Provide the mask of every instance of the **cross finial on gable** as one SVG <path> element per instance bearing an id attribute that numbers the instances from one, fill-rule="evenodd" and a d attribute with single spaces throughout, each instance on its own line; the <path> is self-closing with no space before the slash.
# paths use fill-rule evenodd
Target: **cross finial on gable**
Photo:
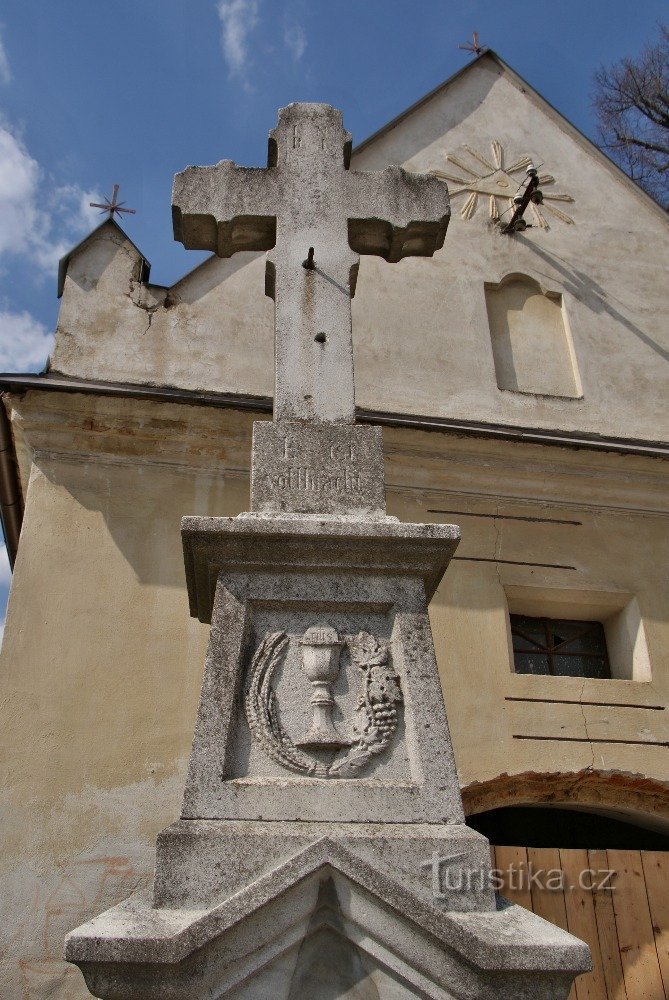
<path id="1" fill-rule="evenodd" d="M 472 42 L 458 45 L 459 49 L 469 52 L 472 55 L 480 55 L 487 50 L 487 46 L 480 44 L 478 32 L 474 31 L 472 34 Z"/>
<path id="2" fill-rule="evenodd" d="M 136 210 L 124 207 L 125 202 L 118 202 L 117 199 L 120 186 L 114 183 L 111 199 L 105 197 L 104 203 L 89 203 L 90 207 L 95 207 L 102 210 L 100 214 L 109 214 L 109 218 L 113 220 L 114 214 L 136 214 Z"/>

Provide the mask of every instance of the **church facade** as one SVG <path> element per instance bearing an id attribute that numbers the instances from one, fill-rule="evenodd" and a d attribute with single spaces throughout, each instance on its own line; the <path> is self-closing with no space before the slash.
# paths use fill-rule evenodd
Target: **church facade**
<path id="1" fill-rule="evenodd" d="M 429 609 L 465 811 L 489 835 L 502 808 L 545 808 L 622 823 L 641 848 L 669 825 L 669 630 L 667 502 L 667 305 L 663 279 L 669 241 L 666 214 L 496 56 L 489 51 L 354 150 L 350 168 L 364 172 L 395 164 L 439 177 L 451 192 L 452 219 L 443 248 L 428 260 L 407 259 L 391 267 L 377 258 L 362 258 L 353 306 L 357 420 L 383 428 L 388 512 L 403 521 L 459 523 L 463 541 Z M 170 288 L 150 283 L 148 262 L 121 229 L 106 221 L 63 260 L 59 280 L 62 300 L 53 355 L 44 376 L 0 376 L 5 412 L 4 521 L 15 564 L 2 653 L 2 743 L 7 777 L 3 793 L 2 996 L 86 997 L 83 979 L 61 959 L 64 933 L 127 895 L 151 874 L 156 833 L 178 814 L 209 629 L 189 616 L 179 526 L 182 514 L 235 515 L 248 508 L 252 421 L 271 415 L 273 384 L 273 302 L 264 296 L 264 253 L 243 252 L 229 259 L 210 258 Z M 535 175 L 542 197 L 529 201 L 521 224 L 509 231 L 518 193 Z M 607 845 L 604 825 L 594 846 Z"/>

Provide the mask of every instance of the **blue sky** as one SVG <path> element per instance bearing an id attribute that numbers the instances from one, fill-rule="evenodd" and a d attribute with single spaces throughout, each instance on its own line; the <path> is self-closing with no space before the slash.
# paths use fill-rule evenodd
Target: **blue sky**
<path id="1" fill-rule="evenodd" d="M 111 193 L 113 182 L 122 184 L 121 197 L 138 212 L 121 223 L 152 264 L 151 281 L 168 285 L 206 256 L 185 251 L 172 240 L 170 212 L 172 174 L 190 164 L 207 164 L 229 157 L 244 165 L 265 165 L 268 130 L 275 124 L 276 108 L 296 100 L 321 101 L 342 108 L 346 125 L 357 143 L 466 63 L 469 56 L 457 47 L 470 39 L 473 30 L 581 130 L 594 137 L 595 127 L 590 105 L 593 71 L 600 65 L 637 52 L 656 35 L 657 22 L 667 17 L 665 0 L 589 0 L 533 0 L 420 0 L 116 0 L 108 4 L 93 0 L 5 0 L 0 10 L 0 371 L 38 371 L 44 366 L 57 316 L 56 275 L 58 258 L 101 220 L 87 204 Z M 0 610 L 4 605 L 10 571 L 0 552 Z"/>

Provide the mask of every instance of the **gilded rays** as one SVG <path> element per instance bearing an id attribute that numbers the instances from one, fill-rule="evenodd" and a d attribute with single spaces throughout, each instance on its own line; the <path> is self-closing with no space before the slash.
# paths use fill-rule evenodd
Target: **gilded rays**
<path id="1" fill-rule="evenodd" d="M 460 216 L 466 221 L 476 213 L 480 201 L 486 204 L 490 219 L 496 222 L 501 216 L 508 217 L 514 211 L 513 199 L 524 177 L 524 173 L 531 161 L 529 156 L 525 155 L 515 160 L 507 166 L 504 149 L 500 141 L 494 140 L 490 143 L 490 155 L 485 154 L 465 143 L 457 153 L 447 153 L 445 158 L 450 168 L 445 170 L 435 169 L 431 171 L 433 175 L 449 182 L 450 196 L 467 195 L 460 209 Z M 550 186 L 556 182 L 552 174 L 539 174 L 539 180 L 544 202 L 540 205 L 531 204 L 535 225 L 543 229 L 550 229 L 549 223 L 553 218 L 570 225 L 574 222 L 572 217 L 557 207 L 556 202 L 574 203 L 574 198 L 570 194 L 550 191 Z"/>

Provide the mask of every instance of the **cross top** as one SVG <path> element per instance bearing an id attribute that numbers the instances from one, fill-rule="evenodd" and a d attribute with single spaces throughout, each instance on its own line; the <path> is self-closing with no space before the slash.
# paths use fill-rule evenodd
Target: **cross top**
<path id="1" fill-rule="evenodd" d="M 322 423 L 355 421 L 350 299 L 354 295 L 360 254 L 373 254 L 395 263 L 407 255 L 430 256 L 443 245 L 450 214 L 447 188 L 434 176 L 409 173 L 394 165 L 378 172 L 349 171 L 351 136 L 344 128 L 340 111 L 322 104 L 292 104 L 279 111 L 278 126 L 269 133 L 268 168 L 245 168 L 225 160 L 212 167 L 190 167 L 175 176 L 172 200 L 174 235 L 188 249 L 204 249 L 226 258 L 239 251 L 269 251 L 266 268 L 266 293 L 275 300 L 275 356 L 276 370 L 274 420 L 298 420 Z"/>

